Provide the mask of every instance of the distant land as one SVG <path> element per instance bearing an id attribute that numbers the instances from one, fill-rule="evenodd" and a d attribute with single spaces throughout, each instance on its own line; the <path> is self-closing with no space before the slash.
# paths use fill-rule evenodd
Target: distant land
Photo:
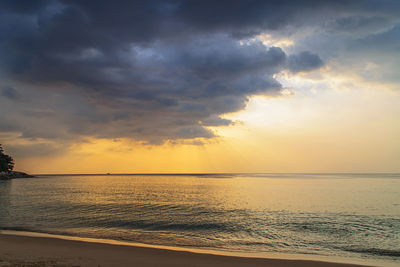
<path id="1" fill-rule="evenodd" d="M 8 180 L 18 178 L 31 178 L 35 177 L 35 176 L 27 174 L 27 173 L 15 171 L 11 171 L 9 172 L 0 172 L 0 180 Z"/>

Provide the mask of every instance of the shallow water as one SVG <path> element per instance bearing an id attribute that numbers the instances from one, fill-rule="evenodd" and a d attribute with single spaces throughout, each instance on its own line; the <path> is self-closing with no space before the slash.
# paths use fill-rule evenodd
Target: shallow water
<path id="1" fill-rule="evenodd" d="M 377 260 L 400 264 L 400 174 L 299 174 L 211 175 L 116 175 L 66 176 L 41 176 L 37 178 L 0 181 L 0 229 L 14 229 L 139 242 L 148 244 L 200 248 L 235 252 L 262 253 L 274 252 L 296 254 L 307 254 Z"/>

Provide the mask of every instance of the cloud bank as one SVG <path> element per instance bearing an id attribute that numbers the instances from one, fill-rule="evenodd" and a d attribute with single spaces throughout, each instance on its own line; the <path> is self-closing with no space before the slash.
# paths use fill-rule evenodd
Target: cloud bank
<path id="1" fill-rule="evenodd" d="M 378 38 L 386 35 L 376 32 L 392 24 L 399 6 L 396 1 L 345 1 L 188 1 L 181 0 L 148 1 L 47 1 L 0 1 L 0 54 L 1 100 L 0 131 L 4 133 L 11 132 L 20 134 L 20 138 L 32 140 L 75 140 L 87 137 L 104 138 L 129 138 L 158 145 L 168 140 L 211 138 L 216 135 L 207 126 L 225 126 L 231 124 L 229 120 L 221 118 L 223 114 L 238 111 L 244 108 L 249 97 L 253 95 L 279 96 L 283 86 L 274 78 L 276 74 L 285 70 L 295 73 L 317 70 L 323 66 L 325 50 L 305 45 L 292 53 L 285 52 L 282 48 L 266 45 L 253 37 L 263 33 L 283 34 L 318 25 L 330 32 L 346 35 L 348 30 L 364 32 L 373 25 L 375 37 L 364 37 L 369 43 L 379 44 Z"/>

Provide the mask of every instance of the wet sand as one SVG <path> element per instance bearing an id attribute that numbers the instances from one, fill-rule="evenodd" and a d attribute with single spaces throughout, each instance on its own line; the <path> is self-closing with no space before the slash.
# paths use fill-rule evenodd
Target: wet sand
<path id="1" fill-rule="evenodd" d="M 329 267 L 362 266 L 358 265 L 305 260 L 273 259 L 240 257 L 234 256 L 227 256 L 179 251 L 157 248 L 144 247 L 88 242 L 45 237 L 20 236 L 1 233 L 0 236 L 0 266 L 108 266 L 214 266 L 246 266 L 250 267 L 255 266 L 274 266 L 278 267 L 295 266 L 304 267 L 308 266 L 313 267 Z"/>

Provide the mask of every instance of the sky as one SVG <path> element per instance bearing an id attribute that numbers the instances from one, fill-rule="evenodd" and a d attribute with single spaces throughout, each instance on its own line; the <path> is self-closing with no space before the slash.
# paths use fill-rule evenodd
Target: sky
<path id="1" fill-rule="evenodd" d="M 204 172 L 400 172 L 400 21 L 400 0 L 309 0 L 250 1 L 226 0 L 99 1 L 49 0 L 27 1 L 0 0 L 0 142 L 16 162 L 16 169 L 33 173 L 165 173 Z"/>

